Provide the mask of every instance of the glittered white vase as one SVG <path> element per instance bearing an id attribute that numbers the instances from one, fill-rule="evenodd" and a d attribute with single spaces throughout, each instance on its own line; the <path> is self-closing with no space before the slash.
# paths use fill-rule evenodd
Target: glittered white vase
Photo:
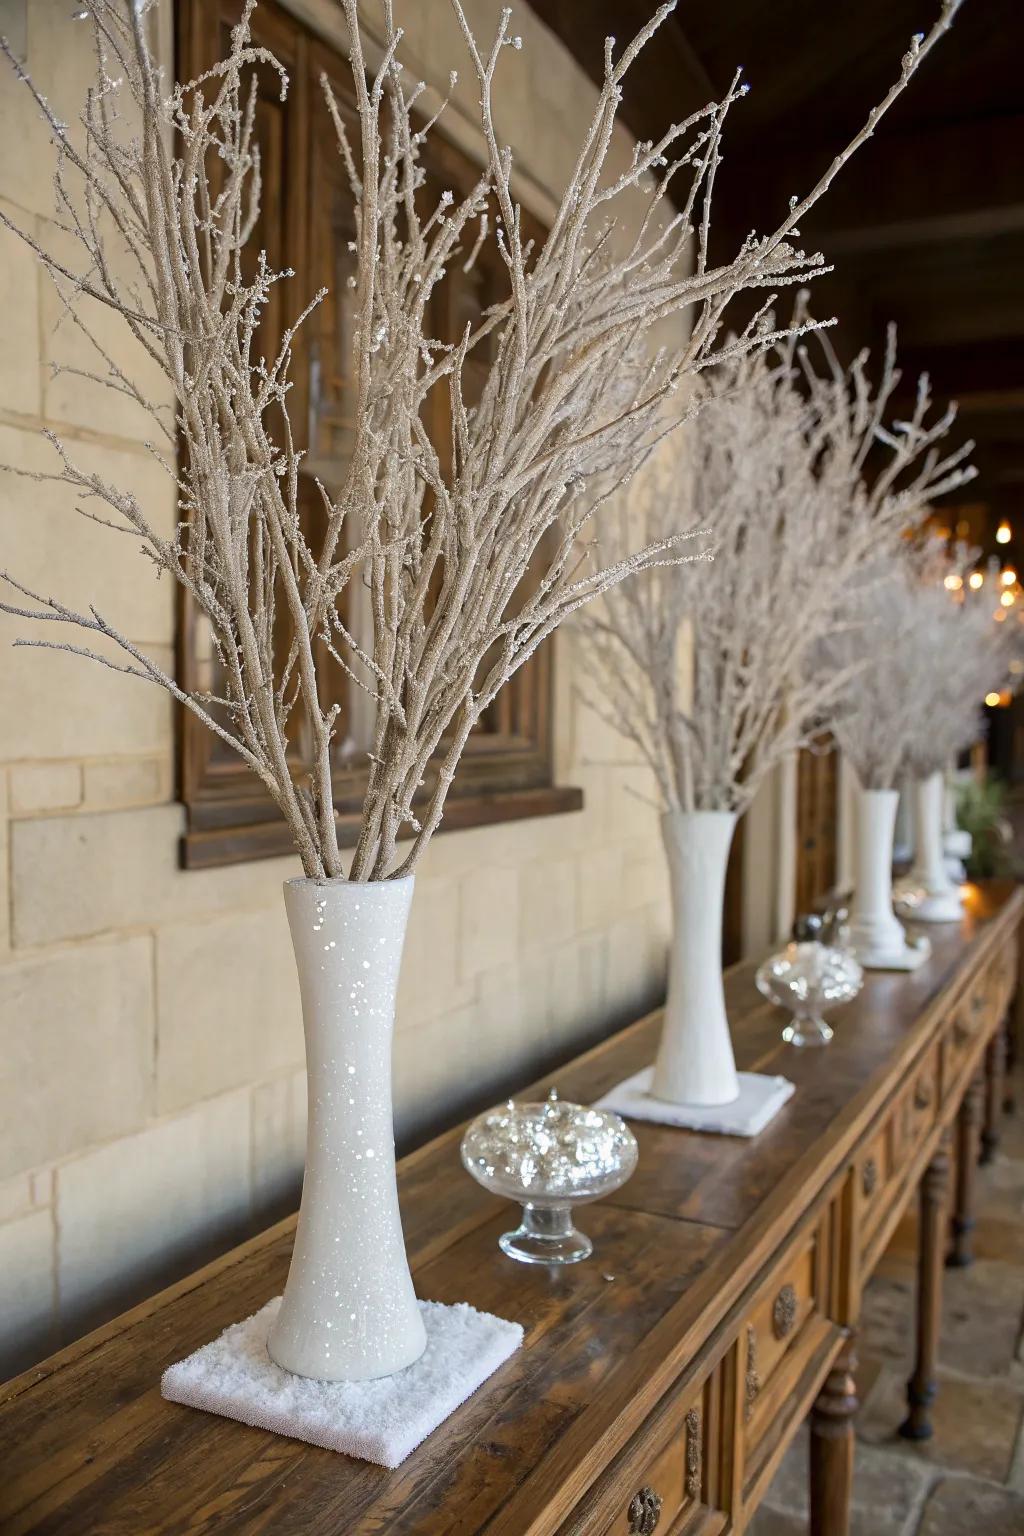
<path id="1" fill-rule="evenodd" d="M 893 840 L 898 798 L 896 789 L 865 789 L 858 787 L 855 794 L 854 889 L 849 922 L 849 945 L 860 964 L 867 969 L 913 970 L 923 962 L 929 951 L 927 943 L 909 943 L 905 930 L 893 911 L 892 890 Z"/>
<path id="2" fill-rule="evenodd" d="M 959 887 L 949 876 L 943 845 L 944 779 L 941 772 L 936 772 L 914 784 L 913 793 L 915 857 L 909 880 L 923 892 L 913 906 L 913 916 L 919 920 L 933 922 L 959 921 L 962 915 L 962 902 Z"/>
<path id="3" fill-rule="evenodd" d="M 736 821 L 735 813 L 724 811 L 671 811 L 662 817 L 662 832 L 669 865 L 673 920 L 669 960 L 669 980 L 663 1027 L 650 1092 L 659 1099 L 678 1104 L 715 1106 L 734 1102 L 740 1093 L 725 1006 L 722 972 L 722 923 L 727 862 Z"/>
<path id="4" fill-rule="evenodd" d="M 294 1248 L 283 1300 L 267 1344 L 276 1364 L 301 1376 L 327 1381 L 359 1381 L 389 1375 L 418 1360 L 427 1342 L 406 1256 L 397 1195 L 391 1089 L 391 1054 L 398 976 L 414 881 L 408 879 L 363 883 L 298 879 L 285 882 L 285 901 L 300 984 L 308 1077 L 308 1131 L 302 1197 Z"/>

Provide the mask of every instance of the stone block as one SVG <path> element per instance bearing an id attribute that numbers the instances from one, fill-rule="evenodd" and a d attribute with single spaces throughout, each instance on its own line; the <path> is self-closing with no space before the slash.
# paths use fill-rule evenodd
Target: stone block
<path id="1" fill-rule="evenodd" d="M 519 934 L 519 888 L 517 871 L 513 868 L 491 865 L 471 871 L 460 882 L 459 901 L 458 963 L 460 977 L 464 979 L 513 960 L 518 950 Z"/>
<path id="2" fill-rule="evenodd" d="M 4 1380 L 28 1368 L 53 1350 L 56 1343 L 56 1322 L 54 1268 L 54 1225 L 51 1211 L 44 1208 L 0 1224 L 0 1379 Z"/>
<path id="3" fill-rule="evenodd" d="M 42 381 L 39 339 L 39 295 L 40 273 L 37 259 L 29 247 L 8 228 L 0 226 L 0 313 L 3 317 L 3 345 L 0 349 L 0 409 L 36 417 L 41 413 Z M 0 199 L 0 209 L 9 220 L 35 225 L 18 208 Z M 5 74 L 11 74 L 10 67 L 4 60 Z"/>
<path id="4" fill-rule="evenodd" d="M 176 924 L 159 929 L 156 940 L 157 990 L 157 1113 L 163 1115 L 232 1088 L 256 1082 L 304 1061 L 299 991 L 284 908 L 218 917 L 191 924 Z"/>
<path id="5" fill-rule="evenodd" d="M 396 1025 L 400 1032 L 468 1004 L 475 995 L 475 979 L 461 979 L 458 969 L 459 906 L 457 884 L 454 880 L 417 877 L 399 980 Z"/>
<path id="6" fill-rule="evenodd" d="M 573 936 L 577 929 L 576 906 L 576 860 L 567 859 L 536 861 L 523 868 L 520 875 L 520 933 L 522 946 L 554 946 Z"/>
<path id="7" fill-rule="evenodd" d="M 947 1477 L 940 1480 L 931 1491 L 924 1508 L 917 1536 L 975 1536 L 982 1531 L 988 1536 L 1018 1536 L 1024 1528 L 1024 1493 L 998 1487 L 969 1478 Z"/>
<path id="8" fill-rule="evenodd" d="M 151 940 L 140 936 L 9 961 L 0 967 L 0 1055 L 5 1067 L 0 1079 L 0 1178 L 76 1152 L 94 1143 L 135 1130 L 150 1114 L 154 1039 Z"/>
<path id="9" fill-rule="evenodd" d="M 174 644 L 174 586 L 141 551 L 141 539 L 99 526 L 78 509 L 118 522 L 118 514 L 101 500 L 54 480 L 30 478 L 61 473 L 61 459 L 52 444 L 34 429 L 0 425 L 0 464 L 18 472 L 0 474 L 0 508 L 3 513 L 5 565 L 27 587 L 86 614 L 93 604 L 113 627 L 143 647 Z M 78 472 L 133 497 L 158 536 L 169 537 L 176 519 L 176 487 L 162 466 L 144 449 L 81 440 L 72 436 L 64 439 L 65 453 Z M 61 635 L 98 650 L 89 634 Z M 29 621 L 20 621 L 17 633 L 29 633 Z M 13 631 L 14 620 L 4 619 L 5 633 Z M 121 678 L 124 689 L 137 684 Z M 44 638 L 55 639 L 50 625 Z"/>
<path id="10" fill-rule="evenodd" d="M 126 1136 L 62 1165 L 57 1171 L 56 1190 L 58 1287 L 63 1330 L 72 1335 L 105 1319 L 236 1242 L 248 1231 L 251 1218 L 251 1155 L 250 1092 L 246 1090 L 206 1102 L 185 1113 Z"/>
<path id="11" fill-rule="evenodd" d="M 623 852 L 620 846 L 611 845 L 592 849 L 580 856 L 577 865 L 577 928 L 582 931 L 603 927 L 616 918 L 623 909 Z"/>
<path id="12" fill-rule="evenodd" d="M 161 803 L 169 799 L 171 792 L 171 761 L 166 756 L 83 763 L 83 806 L 87 809 L 108 809 Z"/>
<path id="13" fill-rule="evenodd" d="M 304 1162 L 307 1107 L 305 1071 L 301 1071 L 255 1085 L 252 1091 L 253 1214 L 259 1221 L 268 1223 L 287 1211 L 297 1208 L 301 1189 Z"/>
<path id="14" fill-rule="evenodd" d="M 78 762 L 18 763 L 10 769 L 10 808 L 14 816 L 78 807 L 82 797 L 82 770 Z"/>
<path id="15" fill-rule="evenodd" d="M 291 857 L 211 870 L 183 871 L 178 864 L 179 841 L 184 826 L 181 805 L 172 804 L 150 808 L 19 821 L 12 826 L 12 855 L 15 945 L 30 945 L 77 938 L 112 930 L 196 920 L 202 915 L 235 910 L 271 910 L 284 920 L 281 881 L 300 872 L 297 859 Z"/>

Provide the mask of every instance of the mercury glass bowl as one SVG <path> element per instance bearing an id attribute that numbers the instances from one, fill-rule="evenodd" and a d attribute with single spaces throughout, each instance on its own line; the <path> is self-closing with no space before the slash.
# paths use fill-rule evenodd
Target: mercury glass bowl
<path id="1" fill-rule="evenodd" d="M 574 1206 L 615 1192 L 633 1173 L 638 1155 L 637 1141 L 623 1120 L 618 1115 L 561 1100 L 553 1088 L 545 1102 L 511 1102 L 483 1113 L 470 1124 L 461 1142 L 463 1166 L 485 1189 L 523 1204 L 520 1227 L 501 1236 L 498 1244 L 509 1257 L 526 1263 L 561 1264 L 578 1262 L 592 1254 L 593 1242 L 573 1225 Z"/>
<path id="2" fill-rule="evenodd" d="M 790 1010 L 794 1018 L 782 1032 L 784 1041 L 799 1047 L 820 1046 L 830 1043 L 834 1032 L 823 1016 L 823 1008 L 848 1002 L 861 990 L 864 972 L 856 959 L 845 949 L 822 943 L 818 937 L 821 930 L 820 918 L 807 918 L 799 921 L 794 931 L 794 939 L 781 951 L 764 962 L 755 975 L 757 987 L 772 1003 Z"/>

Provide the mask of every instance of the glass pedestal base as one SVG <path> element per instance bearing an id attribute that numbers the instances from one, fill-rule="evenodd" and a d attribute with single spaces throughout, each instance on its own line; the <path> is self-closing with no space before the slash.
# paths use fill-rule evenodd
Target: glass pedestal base
<path id="1" fill-rule="evenodd" d="M 506 1255 L 520 1262 L 535 1264 L 566 1264 L 578 1262 L 590 1256 L 593 1250 L 591 1239 L 574 1227 L 570 1206 L 541 1207 L 528 1204 L 523 1206 L 523 1220 L 516 1230 L 503 1234 L 499 1239 L 499 1246 Z"/>
<path id="2" fill-rule="evenodd" d="M 831 1026 L 822 1018 L 813 1016 L 796 1017 L 782 1030 L 782 1038 L 787 1043 L 800 1048 L 826 1046 L 833 1038 L 834 1032 Z"/>

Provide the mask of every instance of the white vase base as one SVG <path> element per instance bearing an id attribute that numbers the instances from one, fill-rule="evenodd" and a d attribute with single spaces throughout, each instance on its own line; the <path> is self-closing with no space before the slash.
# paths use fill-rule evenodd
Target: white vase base
<path id="1" fill-rule="evenodd" d="M 930 941 L 923 935 L 909 940 L 901 948 L 875 949 L 858 945 L 854 940 L 849 947 L 863 969 L 906 972 L 916 971 L 929 958 L 931 951 Z"/>
<path id="2" fill-rule="evenodd" d="M 649 1092 L 654 1067 L 648 1067 L 619 1084 L 596 1101 L 595 1108 L 614 1111 L 625 1117 L 710 1133 L 748 1137 L 756 1136 L 774 1117 L 793 1094 L 795 1085 L 783 1077 L 743 1072 L 738 1073 L 739 1094 L 732 1102 L 716 1105 L 680 1104 L 657 1098 Z"/>
<path id="3" fill-rule="evenodd" d="M 166 1399 L 390 1468 L 396 1467 L 465 1401 L 522 1345 L 523 1327 L 463 1304 L 419 1303 L 427 1336 L 427 1348 L 416 1363 L 390 1376 L 359 1382 L 321 1382 L 291 1374 L 273 1363 L 267 1351 L 267 1338 L 281 1302 L 278 1296 L 251 1317 L 226 1329 L 220 1337 L 164 1371 L 160 1390 Z"/>

